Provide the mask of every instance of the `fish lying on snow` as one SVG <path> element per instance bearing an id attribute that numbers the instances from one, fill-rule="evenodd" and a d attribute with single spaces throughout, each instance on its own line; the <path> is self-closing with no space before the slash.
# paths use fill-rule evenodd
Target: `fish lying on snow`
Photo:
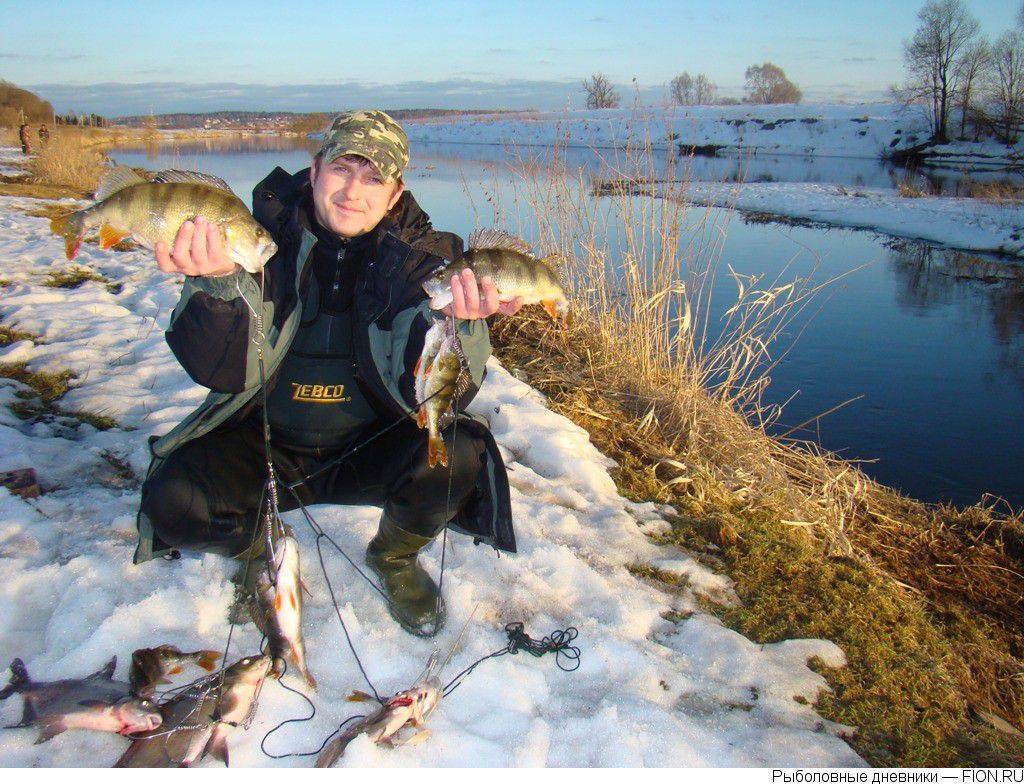
<path id="1" fill-rule="evenodd" d="M 272 551 L 268 553 L 268 568 L 259 570 L 250 609 L 252 617 L 258 628 L 267 636 L 269 653 L 273 659 L 275 674 L 279 677 L 284 674 L 286 660 L 294 664 L 311 689 L 316 687 L 316 681 L 308 671 L 305 661 L 305 650 L 302 632 L 302 585 L 297 541 L 287 532 L 268 545 Z"/>
<path id="2" fill-rule="evenodd" d="M 346 728 L 326 746 L 316 760 L 315 768 L 332 767 L 343 754 L 349 743 L 361 734 L 366 734 L 375 744 L 393 743 L 398 732 L 407 726 L 420 730 L 408 742 L 418 742 L 429 736 L 429 730 L 423 728 L 425 721 L 438 705 L 443 695 L 443 688 L 435 669 L 437 657 L 436 651 L 431 658 L 424 673 L 412 687 L 395 694 L 374 711 Z M 357 692 L 358 698 L 369 697 Z"/>
<path id="3" fill-rule="evenodd" d="M 162 717 L 156 705 L 148 699 L 132 696 L 129 684 L 112 680 L 116 662 L 116 656 L 100 670 L 86 678 L 33 683 L 22 660 L 16 658 L 10 665 L 12 675 L 9 685 L 0 690 L 0 700 L 17 693 L 23 696 L 23 717 L 15 727 L 39 726 L 41 731 L 35 743 L 41 743 L 68 729 L 77 728 L 116 732 L 124 734 L 153 730 L 161 725 Z"/>
<path id="4" fill-rule="evenodd" d="M 430 306 L 434 309 L 442 309 L 452 301 L 450 279 L 467 268 L 472 269 L 477 279 L 488 276 L 493 279 L 501 300 L 506 301 L 522 296 L 525 304 L 541 304 L 552 318 L 568 321 L 568 302 L 558 277 L 549 264 L 558 257 L 535 258 L 527 244 L 517 237 L 495 229 L 481 229 L 470 235 L 469 248 L 461 257 L 423 282 L 423 288 L 430 298 Z"/>
<path id="5" fill-rule="evenodd" d="M 464 369 L 467 365 L 457 332 L 451 319 L 436 320 L 426 334 L 423 349 L 414 370 L 415 380 L 415 396 L 418 407 L 417 425 L 428 430 L 428 465 L 431 469 L 437 465 L 448 466 L 446 447 L 440 432 L 451 421 L 453 400 L 459 399 L 468 387 L 469 373 Z"/>
<path id="6" fill-rule="evenodd" d="M 220 227 L 230 259 L 252 273 L 258 272 L 277 250 L 268 231 L 258 224 L 245 205 L 223 180 L 207 174 L 172 170 L 160 172 L 149 182 L 127 166 L 116 166 L 107 171 L 98 188 L 95 203 L 83 210 L 53 219 L 50 226 L 53 232 L 64 237 L 67 259 L 74 258 L 85 236 L 98 229 L 102 249 L 108 249 L 128 236 L 150 250 L 161 241 L 172 247 L 179 228 L 185 222 L 201 216 Z"/>
<path id="7" fill-rule="evenodd" d="M 132 662 L 129 674 L 129 681 L 134 693 L 141 696 L 151 696 L 158 685 L 172 683 L 168 676 L 180 674 L 183 670 L 183 663 L 192 662 L 209 672 L 215 668 L 221 653 L 211 650 L 201 650 L 184 654 L 177 646 L 166 644 L 154 648 L 138 649 L 132 654 Z"/>
<path id="8" fill-rule="evenodd" d="M 163 725 L 157 729 L 137 735 L 113 767 L 189 767 L 209 754 L 229 765 L 227 738 L 233 727 L 245 724 L 254 711 L 258 694 L 271 665 L 270 656 L 262 655 L 241 659 L 221 673 L 212 674 L 202 681 L 189 687 L 162 705 Z"/>

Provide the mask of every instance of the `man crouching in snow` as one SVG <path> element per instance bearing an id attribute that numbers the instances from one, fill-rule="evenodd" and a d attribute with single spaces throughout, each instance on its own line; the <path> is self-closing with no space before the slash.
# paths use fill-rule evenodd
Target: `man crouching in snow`
<path id="1" fill-rule="evenodd" d="M 162 271 L 187 275 L 166 339 L 175 356 L 194 381 L 211 390 L 203 405 L 152 445 L 153 460 L 142 490 L 136 563 L 179 548 L 249 559 L 260 555 L 262 543 L 254 537 L 267 478 L 262 425 L 263 398 L 255 338 L 262 326 L 272 456 L 280 484 L 312 477 L 295 488 L 303 504 L 372 504 L 384 507 L 378 531 L 367 548 L 366 561 L 381 581 L 396 620 L 410 633 L 429 636 L 441 628 L 445 616 L 437 585 L 416 558 L 449 521 L 453 528 L 508 552 L 515 552 L 507 478 L 497 445 L 485 424 L 464 415 L 444 433 L 450 466 L 428 468 L 426 435 L 415 423 L 414 368 L 434 316 L 421 286 L 424 279 L 463 251 L 460 237 L 435 230 L 401 180 L 409 158 L 406 133 L 382 111 L 357 111 L 336 117 L 309 169 L 291 176 L 278 167 L 253 190 L 254 217 L 271 232 L 280 250 L 265 266 L 265 293 L 261 302 L 260 279 L 228 261 L 218 228 L 199 217 L 182 225 L 172 249 L 158 244 L 155 257 Z M 453 303 L 445 311 L 456 318 L 473 383 L 457 405 L 461 413 L 481 384 L 491 347 L 485 318 L 497 312 L 515 314 L 522 301 L 499 304 L 494 283 L 484 277 L 478 285 L 471 272 L 452 278 Z M 279 492 L 282 511 L 299 507 L 290 491 Z M 359 444 L 364 444 L 337 466 L 331 462 Z"/>

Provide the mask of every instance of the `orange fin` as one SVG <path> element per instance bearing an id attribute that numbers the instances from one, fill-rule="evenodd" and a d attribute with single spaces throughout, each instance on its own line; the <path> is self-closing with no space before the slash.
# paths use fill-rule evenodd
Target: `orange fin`
<path id="1" fill-rule="evenodd" d="M 218 661 L 221 655 L 219 652 L 211 650 L 204 650 L 200 652 L 200 656 L 196 662 L 198 666 L 207 671 L 211 671 L 215 669 L 217 661 Z"/>
<path id="2" fill-rule="evenodd" d="M 65 243 L 65 251 L 67 259 L 72 260 L 77 254 L 83 239 L 82 235 L 78 233 L 76 226 L 77 221 L 73 220 L 75 213 L 56 217 L 51 220 L 50 228 L 53 233 L 64 237 Z"/>
<path id="3" fill-rule="evenodd" d="M 427 413 L 425 405 L 421 405 L 417 413 L 417 423 L 418 427 L 422 429 L 427 427 Z"/>
<path id="4" fill-rule="evenodd" d="M 414 376 L 418 377 L 420 374 L 422 363 L 422 356 L 418 358 L 414 367 Z"/>
<path id="5" fill-rule="evenodd" d="M 553 300 L 545 300 L 541 302 L 544 309 L 553 320 L 558 321 L 559 319 L 559 315 L 556 306 L 556 302 Z"/>
<path id="6" fill-rule="evenodd" d="M 128 232 L 121 232 L 114 228 L 109 224 L 103 224 L 100 228 L 99 234 L 100 238 L 100 246 L 104 251 L 116 245 L 128 236 Z"/>
<path id="7" fill-rule="evenodd" d="M 370 702 L 375 701 L 376 698 L 366 692 L 359 690 L 355 690 L 345 699 L 350 702 Z"/>
<path id="8" fill-rule="evenodd" d="M 433 468 L 439 464 L 444 467 L 448 467 L 448 461 L 446 447 L 442 438 L 428 438 L 428 467 Z"/>
<path id="9" fill-rule="evenodd" d="M 275 598 L 274 605 L 276 611 L 280 613 L 283 603 L 283 599 L 282 594 L 278 593 Z"/>
<path id="10" fill-rule="evenodd" d="M 183 669 L 179 664 L 168 671 L 168 674 L 175 675 L 179 674 L 183 672 Z"/>

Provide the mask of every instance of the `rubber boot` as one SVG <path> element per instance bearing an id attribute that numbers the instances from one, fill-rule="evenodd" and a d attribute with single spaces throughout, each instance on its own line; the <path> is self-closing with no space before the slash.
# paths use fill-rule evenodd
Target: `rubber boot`
<path id="1" fill-rule="evenodd" d="M 410 634 L 423 637 L 433 637 L 443 627 L 446 619 L 446 610 L 437 585 L 418 562 L 417 555 L 434 539 L 412 533 L 401 528 L 385 512 L 382 516 L 378 532 L 369 545 L 366 554 L 366 563 L 380 578 L 382 588 L 389 601 L 388 608 L 393 618 Z"/>

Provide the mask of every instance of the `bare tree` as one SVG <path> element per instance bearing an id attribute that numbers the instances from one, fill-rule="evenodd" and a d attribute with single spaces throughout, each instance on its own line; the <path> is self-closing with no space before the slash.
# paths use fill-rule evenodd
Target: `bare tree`
<path id="1" fill-rule="evenodd" d="M 618 108 L 620 101 L 620 96 L 614 89 L 612 83 L 602 73 L 594 73 L 589 80 L 583 80 L 583 88 L 586 94 L 586 105 L 588 109 Z"/>
<path id="2" fill-rule="evenodd" d="M 977 20 L 967 12 L 961 0 L 929 0 L 918 13 L 919 25 L 912 38 L 904 43 L 904 59 L 908 76 L 906 84 L 899 91 L 900 96 L 906 103 L 921 103 L 927 107 L 933 127 L 933 141 L 948 142 L 947 128 L 949 112 L 958 87 L 957 78 L 962 72 L 962 63 L 980 29 Z"/>
<path id="3" fill-rule="evenodd" d="M 1018 141 L 1024 119 L 1024 31 L 1012 30 L 1003 34 L 992 47 L 992 59 L 993 69 L 990 102 L 995 113 L 994 124 L 997 138 L 1007 144 L 1013 144 Z"/>
<path id="4" fill-rule="evenodd" d="M 672 101 L 678 105 L 689 105 L 694 103 L 694 80 L 689 73 L 685 71 L 671 80 L 670 84 L 670 93 Z"/>
<path id="5" fill-rule="evenodd" d="M 961 115 L 960 122 L 960 137 L 964 138 L 968 116 L 974 111 L 974 99 L 988 70 L 991 63 L 991 48 L 985 38 L 979 38 L 967 47 L 959 63 L 955 79 L 957 90 L 955 97 Z"/>
<path id="6" fill-rule="evenodd" d="M 715 102 L 717 95 L 717 86 L 707 78 L 705 74 L 701 73 L 695 77 L 693 85 L 693 102 L 698 105 L 702 105 L 711 104 Z"/>
<path id="7" fill-rule="evenodd" d="M 786 77 L 784 70 L 780 67 L 770 62 L 766 62 L 761 65 L 753 65 L 747 68 L 745 74 L 746 100 L 751 103 L 765 104 L 786 103 L 798 103 L 803 95 L 800 89 Z"/>

